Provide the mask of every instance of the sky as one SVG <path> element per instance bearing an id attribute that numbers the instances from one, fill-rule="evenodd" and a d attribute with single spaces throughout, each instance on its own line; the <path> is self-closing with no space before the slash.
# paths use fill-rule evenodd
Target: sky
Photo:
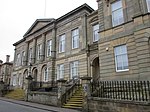
<path id="1" fill-rule="evenodd" d="M 0 0 L 0 60 L 6 61 L 6 55 L 10 55 L 10 61 L 13 61 L 14 57 L 14 52 L 15 46 L 14 48 L 13 44 L 23 38 L 23 36 L 34 22 L 35 22 L 36 19 L 49 18 L 54 18 L 56 19 L 60 17 L 74 9 L 85 3 L 86 3 L 94 9 L 97 10 L 97 4 L 96 0 Z"/>

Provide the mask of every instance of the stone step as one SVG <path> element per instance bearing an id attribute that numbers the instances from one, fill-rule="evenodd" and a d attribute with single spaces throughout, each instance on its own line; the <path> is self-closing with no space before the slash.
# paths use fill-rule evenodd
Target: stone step
<path id="1" fill-rule="evenodd" d="M 68 103 L 63 106 L 73 106 L 78 107 L 82 107 L 82 104 L 70 104 L 72 103 L 68 104 Z"/>
<path id="2" fill-rule="evenodd" d="M 63 107 L 65 108 L 78 109 L 82 109 L 83 101 L 83 96 L 82 87 L 80 87 L 73 95 L 67 102 L 66 105 L 65 103 Z"/>
<path id="3" fill-rule="evenodd" d="M 74 95 L 71 97 L 78 97 L 83 98 L 83 96 L 81 95 Z"/>
<path id="4" fill-rule="evenodd" d="M 67 104 L 82 104 L 84 102 L 82 101 L 68 101 Z"/>
<path id="5" fill-rule="evenodd" d="M 82 102 L 83 104 L 83 100 L 69 100 L 68 102 L 67 100 L 67 104 L 69 102 L 80 102 L 78 103 Z"/>
<path id="6" fill-rule="evenodd" d="M 83 100 L 83 98 L 79 97 L 78 98 L 76 97 L 72 97 L 68 100 Z"/>
<path id="7" fill-rule="evenodd" d="M 67 108 L 74 109 L 82 109 L 82 107 L 78 107 L 70 106 L 63 106 L 63 108 Z"/>

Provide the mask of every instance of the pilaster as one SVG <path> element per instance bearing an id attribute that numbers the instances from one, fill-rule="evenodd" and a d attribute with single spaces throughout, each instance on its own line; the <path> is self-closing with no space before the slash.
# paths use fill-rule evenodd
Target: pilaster
<path id="1" fill-rule="evenodd" d="M 27 65 L 28 63 L 28 59 L 29 47 L 29 42 L 26 42 L 25 55 L 24 65 Z"/>
<path id="2" fill-rule="evenodd" d="M 83 32 L 83 36 L 81 40 L 82 40 L 82 49 L 85 49 L 87 45 L 87 15 L 85 13 L 82 17 L 82 26 Z M 79 40 L 80 40 L 80 39 L 79 38 Z"/>
<path id="3" fill-rule="evenodd" d="M 142 14 L 140 3 L 140 0 L 133 0 L 133 5 L 134 3 L 133 7 L 134 5 L 134 17 L 138 16 Z"/>
<path id="4" fill-rule="evenodd" d="M 41 61 L 44 61 L 45 59 L 45 50 L 46 44 L 45 43 L 46 39 L 46 35 L 44 34 L 42 34 L 42 46 L 41 57 Z"/>
<path id="5" fill-rule="evenodd" d="M 52 75 L 51 76 L 52 81 L 56 80 L 55 79 L 55 65 L 56 61 L 55 63 L 56 53 L 56 31 L 55 27 L 52 31 L 52 45 L 51 58 L 52 69 L 51 72 Z"/>
<path id="6" fill-rule="evenodd" d="M 32 63 L 35 63 L 36 59 L 36 49 L 37 45 L 36 47 L 37 41 L 37 39 L 35 37 L 33 40 L 33 54 Z"/>

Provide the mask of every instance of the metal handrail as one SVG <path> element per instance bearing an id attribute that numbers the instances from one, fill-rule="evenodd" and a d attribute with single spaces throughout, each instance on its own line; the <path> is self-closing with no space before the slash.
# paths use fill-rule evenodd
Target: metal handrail
<path id="1" fill-rule="evenodd" d="M 80 84 L 80 80 L 78 79 L 72 80 L 73 81 L 73 85 L 72 83 L 71 87 L 68 88 L 65 93 L 63 93 L 61 100 L 62 105 L 67 102 L 68 98 L 69 100 L 70 98 L 75 92 L 78 88 Z M 75 82 L 74 83 L 74 81 L 75 81 Z"/>

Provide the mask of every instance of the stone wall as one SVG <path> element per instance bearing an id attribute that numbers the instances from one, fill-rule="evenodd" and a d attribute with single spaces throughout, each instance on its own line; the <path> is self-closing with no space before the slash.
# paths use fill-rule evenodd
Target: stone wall
<path id="1" fill-rule="evenodd" d="M 141 102 L 129 101 L 115 100 L 107 99 L 103 99 L 95 97 L 94 99 L 94 97 L 90 97 L 88 100 L 88 102 L 89 112 L 149 112 L 150 110 L 150 104 L 147 102 Z"/>
<path id="2" fill-rule="evenodd" d="M 30 102 L 34 102 L 42 104 L 50 105 L 55 106 L 57 106 L 58 101 L 57 96 L 57 94 L 56 93 L 44 92 L 32 92 L 28 93 L 28 101 Z"/>

